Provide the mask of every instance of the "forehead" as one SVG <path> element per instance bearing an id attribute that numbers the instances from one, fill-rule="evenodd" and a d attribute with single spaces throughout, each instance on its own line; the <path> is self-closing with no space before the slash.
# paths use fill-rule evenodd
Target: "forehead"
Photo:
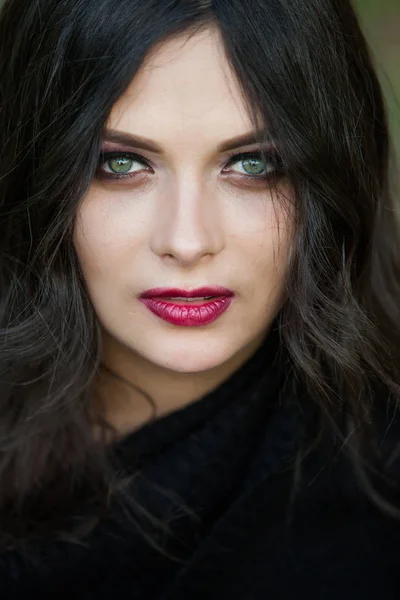
<path id="1" fill-rule="evenodd" d="M 218 32 L 212 29 L 206 29 L 189 38 L 182 36 L 170 40 L 156 47 L 151 51 L 126 91 L 114 105 L 107 124 L 109 128 L 130 131 L 159 139 L 163 132 L 167 135 L 183 132 L 199 135 L 203 132 L 216 132 L 218 139 L 222 136 L 228 137 L 251 129 L 251 123 L 247 114 L 238 84 L 225 58 Z"/>

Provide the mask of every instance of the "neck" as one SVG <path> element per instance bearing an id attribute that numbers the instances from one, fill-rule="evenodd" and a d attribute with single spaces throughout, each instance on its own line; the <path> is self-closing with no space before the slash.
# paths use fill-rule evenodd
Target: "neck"
<path id="1" fill-rule="evenodd" d="M 232 355 L 227 361 L 208 370 L 195 373 L 180 373 L 166 369 L 149 361 L 144 357 L 123 346 L 105 334 L 103 344 L 102 366 L 95 381 L 93 395 L 96 414 L 100 414 L 116 431 L 118 436 L 123 436 L 139 428 L 154 418 L 159 418 L 189 405 L 204 397 L 217 388 L 254 355 L 265 339 L 265 331 L 253 341 Z"/>

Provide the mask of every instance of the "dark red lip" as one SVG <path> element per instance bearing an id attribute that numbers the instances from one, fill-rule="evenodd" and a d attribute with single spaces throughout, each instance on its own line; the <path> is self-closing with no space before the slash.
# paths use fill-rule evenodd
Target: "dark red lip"
<path id="1" fill-rule="evenodd" d="M 140 298 L 165 298 L 186 297 L 190 298 L 199 297 L 215 296 L 220 297 L 229 297 L 234 295 L 233 291 L 227 288 L 219 286 L 213 286 L 211 287 L 202 287 L 189 291 L 176 288 L 154 288 L 146 291 L 141 294 Z"/>

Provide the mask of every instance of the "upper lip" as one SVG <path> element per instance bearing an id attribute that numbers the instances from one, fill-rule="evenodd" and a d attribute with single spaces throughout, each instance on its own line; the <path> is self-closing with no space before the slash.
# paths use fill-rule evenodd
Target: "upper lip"
<path id="1" fill-rule="evenodd" d="M 140 298 L 150 298 L 155 297 L 164 298 L 185 297 L 192 298 L 197 297 L 216 296 L 225 297 L 234 295 L 233 291 L 227 288 L 220 286 L 206 286 L 190 290 L 186 290 L 175 288 L 154 288 L 146 291 L 141 294 Z"/>

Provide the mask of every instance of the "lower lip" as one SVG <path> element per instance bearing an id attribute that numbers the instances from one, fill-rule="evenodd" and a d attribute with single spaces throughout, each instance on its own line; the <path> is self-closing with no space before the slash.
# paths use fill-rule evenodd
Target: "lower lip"
<path id="1" fill-rule="evenodd" d="M 233 296 L 228 297 L 221 297 L 201 303 L 194 303 L 176 304 L 172 301 L 164 300 L 153 298 L 139 300 L 153 313 L 165 321 L 174 325 L 191 327 L 207 325 L 213 322 L 217 319 L 229 308 L 233 301 Z"/>

